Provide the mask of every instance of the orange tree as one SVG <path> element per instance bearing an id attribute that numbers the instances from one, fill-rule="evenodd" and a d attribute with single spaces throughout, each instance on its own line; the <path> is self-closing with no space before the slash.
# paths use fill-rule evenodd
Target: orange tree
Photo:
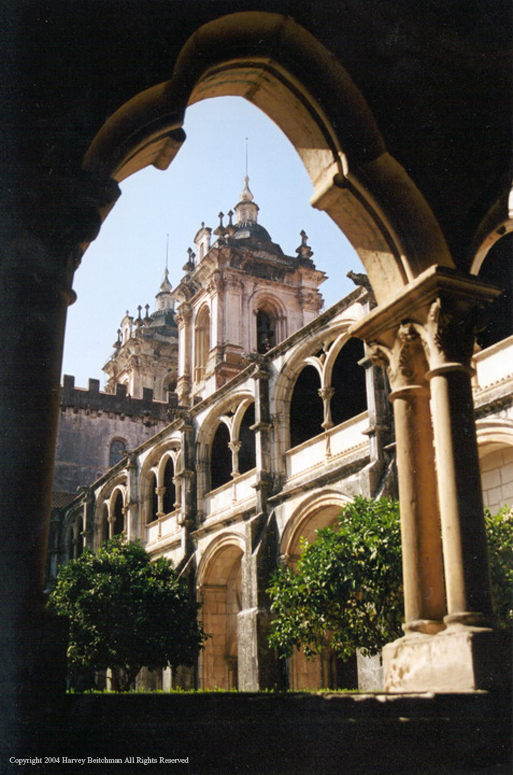
<path id="1" fill-rule="evenodd" d="M 358 497 L 345 507 L 335 526 L 320 530 L 314 544 L 303 543 L 301 555 L 296 569 L 284 568 L 275 573 L 269 590 L 274 618 L 271 626 L 270 643 L 285 656 L 290 656 L 295 648 L 303 648 L 307 656 L 313 656 L 328 647 L 347 660 L 358 650 L 367 655 L 377 654 L 384 645 L 402 635 L 403 605 L 399 503 L 391 499 L 374 500 Z M 490 564 L 496 616 L 503 626 L 513 621 L 512 600 L 513 570 L 513 521 L 508 507 L 495 516 L 484 513 L 490 550 Z"/>
<path id="2" fill-rule="evenodd" d="M 122 691 L 128 691 L 142 666 L 152 669 L 182 665 L 193 665 L 206 637 L 198 621 L 199 604 L 191 598 L 186 583 L 180 579 L 171 562 L 163 557 L 151 564 L 148 554 L 139 542 L 125 543 L 119 536 L 105 542 L 96 555 L 89 551 L 60 568 L 56 586 L 49 599 L 49 608 L 57 614 L 66 617 L 69 623 L 68 661 L 71 675 L 80 674 L 81 670 L 97 671 L 107 669 L 112 671 L 116 688 Z"/>

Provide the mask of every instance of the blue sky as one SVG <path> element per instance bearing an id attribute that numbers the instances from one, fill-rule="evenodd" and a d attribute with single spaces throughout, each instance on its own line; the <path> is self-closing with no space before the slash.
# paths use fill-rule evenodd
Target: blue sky
<path id="1" fill-rule="evenodd" d="M 259 221 L 287 254 L 293 255 L 300 242 L 299 231 L 305 230 L 314 253 L 313 260 L 330 278 L 320 287 L 328 307 L 355 287 L 345 276 L 349 269 L 362 271 L 358 257 L 343 235 L 327 215 L 311 208 L 312 185 L 298 155 L 286 137 L 262 112 L 241 98 L 217 98 L 199 103 L 187 109 L 184 126 L 187 140 L 168 170 L 164 172 L 149 167 L 121 183 L 122 195 L 104 224 L 97 240 L 89 247 L 75 276 L 74 288 L 79 298 L 69 310 L 64 354 L 63 373 L 75 375 L 77 386 L 87 387 L 88 377 L 99 378 L 104 383 L 101 367 L 110 355 L 120 321 L 127 310 L 136 317 L 138 305 L 149 303 L 152 311 L 165 266 L 166 237 L 169 233 L 169 272 L 173 287 L 179 282 L 187 252 L 202 221 L 214 229 L 218 223 L 218 212 L 231 210 L 239 199 L 245 172 L 245 137 L 249 138 L 249 167 L 250 187 L 260 208 Z"/>

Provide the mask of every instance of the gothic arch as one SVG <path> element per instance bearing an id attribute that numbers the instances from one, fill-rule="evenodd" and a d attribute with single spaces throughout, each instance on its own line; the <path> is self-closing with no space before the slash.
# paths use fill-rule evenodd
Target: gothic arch
<path id="1" fill-rule="evenodd" d="M 315 491 L 315 492 L 304 499 L 294 511 L 288 520 L 281 536 L 280 551 L 282 556 L 286 562 L 297 559 L 301 536 L 311 541 L 317 529 L 331 525 L 344 507 L 352 501 L 352 497 L 334 490 Z"/>
<path id="2" fill-rule="evenodd" d="M 142 505 L 141 514 L 141 526 L 147 525 L 155 519 L 155 488 L 162 486 L 162 481 L 167 460 L 172 457 L 175 477 L 180 468 L 182 458 L 181 453 L 181 441 L 177 438 L 167 438 L 155 447 L 144 461 L 141 467 L 140 479 L 141 485 L 141 501 Z"/>
<path id="3" fill-rule="evenodd" d="M 258 324 L 258 318 L 260 312 L 266 314 L 273 323 L 274 337 L 267 349 L 270 349 L 283 340 L 287 338 L 288 330 L 287 311 L 282 301 L 274 294 L 262 289 L 253 296 L 250 307 L 254 323 L 252 327 L 251 342 L 251 349 L 261 353 L 267 351 L 259 349 Z"/>
<path id="4" fill-rule="evenodd" d="M 242 539 L 235 534 L 226 534 L 210 544 L 202 558 L 198 572 L 198 592 L 203 604 L 202 609 L 203 624 L 205 631 L 211 635 L 205 644 L 201 657 L 201 688 L 219 688 L 228 689 L 237 688 L 238 638 L 238 614 L 241 609 L 241 581 L 242 569 L 241 565 L 244 549 Z"/>
<path id="5" fill-rule="evenodd" d="M 490 249 L 503 237 L 507 234 L 513 232 L 513 184 L 507 195 L 503 195 L 500 199 L 495 202 L 481 223 L 476 233 L 473 252 L 471 255 L 470 268 L 470 273 L 477 275 Z"/>
<path id="6" fill-rule="evenodd" d="M 182 128 L 187 105 L 216 96 L 242 96 L 260 108 L 283 130 L 300 155 L 314 187 L 312 205 L 329 213 L 358 251 L 379 302 L 400 289 L 432 264 L 454 266 L 434 213 L 402 166 L 388 153 L 370 109 L 347 72 L 314 37 L 290 17 L 264 12 L 241 12 L 222 17 L 199 28 L 183 47 L 170 80 L 147 89 L 124 104 L 109 118 L 94 139 L 84 159 L 84 167 L 91 175 L 120 181 L 149 164 L 166 170 L 186 138 Z"/>
<path id="7" fill-rule="evenodd" d="M 513 420 L 503 419 L 498 419 L 490 420 L 482 419 L 476 421 L 476 425 L 478 448 L 480 458 L 492 452 L 504 447 L 513 447 Z"/>

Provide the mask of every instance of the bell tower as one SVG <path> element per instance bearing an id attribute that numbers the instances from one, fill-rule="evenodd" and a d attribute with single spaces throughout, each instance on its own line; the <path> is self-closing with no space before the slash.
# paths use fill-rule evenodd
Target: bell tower
<path id="1" fill-rule="evenodd" d="M 318 288 L 327 276 L 315 267 L 306 233 L 301 231 L 301 243 L 294 256 L 287 256 L 258 221 L 259 208 L 249 187 L 249 179 L 246 174 L 240 199 L 233 210 L 227 211 L 228 223 L 224 224 L 225 214 L 219 212 L 219 224 L 213 232 L 217 240 L 211 245 L 212 230 L 203 223 L 194 240 L 197 253 L 188 248 L 188 259 L 184 267 L 185 275 L 172 293 L 176 308 L 179 337 L 179 360 L 177 389 L 179 404 L 186 406 L 207 397 L 238 373 L 246 364 L 243 354 L 251 352 L 265 353 L 317 316 L 324 302 Z"/>

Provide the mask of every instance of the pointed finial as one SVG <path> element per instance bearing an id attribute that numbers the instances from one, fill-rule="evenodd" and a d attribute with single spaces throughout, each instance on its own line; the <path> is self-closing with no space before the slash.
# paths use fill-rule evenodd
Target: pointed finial
<path id="1" fill-rule="evenodd" d="M 241 201 L 253 201 L 254 197 L 249 187 L 249 177 L 246 175 L 244 179 L 244 188 L 241 195 Z"/>
<path id="2" fill-rule="evenodd" d="M 149 311 L 150 306 L 151 305 L 147 304 L 145 306 L 145 313 L 146 311 L 145 317 L 145 321 L 148 322 L 150 320 Z"/>
<path id="3" fill-rule="evenodd" d="M 313 251 L 307 243 L 308 237 L 305 231 L 303 229 L 300 233 L 301 239 L 301 244 L 296 250 L 297 255 L 298 253 L 299 258 L 311 262 L 311 256 L 313 255 Z"/>

